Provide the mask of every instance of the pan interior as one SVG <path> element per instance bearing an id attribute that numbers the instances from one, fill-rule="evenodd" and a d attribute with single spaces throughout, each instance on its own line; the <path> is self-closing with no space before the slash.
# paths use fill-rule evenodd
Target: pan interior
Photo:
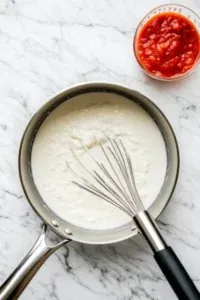
<path id="1" fill-rule="evenodd" d="M 153 191 L 147 186 L 145 191 L 144 186 L 139 191 L 145 207 L 150 210 L 155 218 L 168 200 L 173 187 L 169 185 L 168 195 L 165 190 L 169 180 L 176 179 L 169 176 L 169 146 L 171 141 L 162 129 L 166 130 L 168 123 L 158 127 L 160 121 L 158 116 L 165 121 L 159 111 L 152 105 L 158 115 L 156 117 L 153 110 L 149 109 L 140 101 L 139 97 L 132 97 L 113 92 L 107 91 L 88 91 L 66 99 L 65 97 L 54 99 L 39 111 L 33 118 L 28 127 L 22 142 L 20 158 L 29 148 L 28 160 L 31 161 L 28 177 L 25 178 L 24 164 L 20 163 L 23 168 L 20 172 L 23 186 L 30 202 L 39 215 L 58 232 L 63 235 L 70 235 L 71 239 L 92 243 L 107 243 L 127 238 L 135 233 L 131 218 L 112 205 L 74 186 L 71 182 L 74 178 L 66 165 L 72 163 L 73 168 L 80 176 L 82 170 L 73 157 L 72 149 L 87 166 L 93 167 L 91 161 L 87 160 L 82 145 L 83 143 L 92 151 L 92 155 L 99 157 L 98 148 L 93 138 L 95 134 L 104 144 L 105 133 L 110 136 L 120 136 L 130 152 L 135 152 L 132 163 L 144 160 L 135 172 L 136 180 L 140 186 L 148 173 L 143 172 L 153 165 L 154 171 L 158 173 L 157 178 L 153 172 L 147 177 L 150 186 L 156 187 Z M 157 133 L 157 139 L 151 145 L 150 151 L 157 152 L 157 163 L 149 158 L 150 153 L 145 154 L 144 143 L 140 145 L 137 134 L 138 129 L 145 124 L 147 132 L 150 126 L 155 126 Z M 155 203 L 159 201 L 160 193 L 166 198 L 164 203 L 155 209 Z M 135 117 L 136 113 L 141 115 L 138 121 Z M 160 154 L 158 149 L 165 149 Z M 139 146 L 142 151 L 136 151 Z M 156 169 L 161 164 L 162 168 Z M 156 185 L 153 181 L 156 177 Z M 30 137 L 25 139 L 26 135 Z"/>

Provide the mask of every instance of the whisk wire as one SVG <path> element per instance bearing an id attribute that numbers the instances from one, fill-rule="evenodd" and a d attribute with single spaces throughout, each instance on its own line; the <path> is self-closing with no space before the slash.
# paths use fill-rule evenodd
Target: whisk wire
<path id="1" fill-rule="evenodd" d="M 114 205 L 130 216 L 132 217 L 140 211 L 144 209 L 138 194 L 133 173 L 133 169 L 130 157 L 121 139 L 116 142 L 116 139 L 112 139 L 106 135 L 109 144 L 106 151 L 104 147 L 97 137 L 95 138 L 101 149 L 111 169 L 114 174 L 111 174 L 108 169 L 103 163 L 98 161 L 91 153 L 87 147 L 81 142 L 82 145 L 86 152 L 91 158 L 105 177 L 105 180 L 101 175 L 98 170 L 91 169 L 92 171 L 87 168 L 76 154 L 71 145 L 69 143 L 69 147 L 74 156 L 81 166 L 86 173 L 95 180 L 95 181 L 101 188 L 86 179 L 80 175 L 68 164 L 67 164 L 73 171 L 82 182 L 73 181 L 78 187 L 83 189 L 103 199 L 113 205 Z M 118 174 L 122 174 L 122 180 L 120 175 Z M 110 157 L 108 153 L 110 153 Z M 114 161 L 116 164 L 115 166 Z M 116 166 L 118 169 L 117 171 Z"/>
<path id="2" fill-rule="evenodd" d="M 127 214 L 131 216 L 131 215 L 128 209 L 127 209 L 121 205 L 117 203 L 115 203 L 115 200 L 114 200 L 103 192 L 101 191 L 97 188 L 91 183 L 89 183 L 86 179 L 81 176 L 66 162 L 66 166 L 71 169 L 72 172 L 81 180 L 85 183 L 85 186 L 79 182 L 73 181 L 72 182 L 80 188 L 85 190 L 105 200 L 113 205 L 114 205 L 123 211 Z"/>
<path id="3" fill-rule="evenodd" d="M 103 146 L 101 142 L 96 138 L 98 142 L 99 143 L 102 150 L 108 162 L 116 177 L 118 181 L 120 186 L 119 186 L 116 184 L 117 185 L 119 190 L 123 196 L 127 199 L 128 197 L 127 193 L 123 191 L 123 187 L 124 188 L 122 183 L 112 163 Z M 105 172 L 107 172 L 104 166 L 102 164 L 102 168 L 103 167 Z M 113 178 L 110 175 L 109 175 L 111 178 Z M 114 180 L 112 179 L 113 181 L 114 184 Z"/>
<path id="4" fill-rule="evenodd" d="M 127 171 L 127 167 L 125 163 L 125 161 L 122 154 L 120 149 L 118 145 L 115 140 L 113 141 L 109 138 L 110 141 L 112 145 L 113 149 L 112 150 L 109 146 L 108 149 L 113 156 L 115 160 L 118 165 L 125 182 L 125 183 L 130 194 L 129 202 L 132 208 L 134 215 L 138 211 L 134 201 L 133 202 L 134 196 L 134 195 L 132 192 L 132 188 L 130 184 L 129 175 Z"/>
<path id="5" fill-rule="evenodd" d="M 135 201 L 134 202 L 138 210 L 139 211 L 145 210 L 144 209 L 144 207 L 140 199 L 136 186 L 135 179 L 133 171 L 133 168 L 130 156 L 127 152 L 127 151 L 124 145 L 120 139 L 120 141 L 121 145 L 124 151 L 127 161 L 130 174 L 130 181 L 132 188 L 132 192 L 134 196 Z"/>
<path id="6" fill-rule="evenodd" d="M 104 175 L 106 175 L 109 180 L 114 186 L 120 192 L 121 196 L 114 191 L 105 181 L 103 181 L 103 184 L 106 184 L 109 189 L 111 188 L 112 190 L 112 195 L 114 192 L 114 197 L 118 196 L 117 197 L 117 200 L 121 202 L 119 203 L 123 203 L 126 208 L 127 209 L 129 210 L 132 209 L 131 204 L 131 200 L 128 199 L 128 195 L 123 191 L 115 180 L 114 181 L 112 177 L 109 173 L 109 172 L 103 164 L 98 162 L 95 158 L 90 152 L 86 146 L 82 143 L 81 143 L 84 148 L 86 152 L 98 166 L 102 171 Z M 117 178 L 119 178 L 117 175 L 117 173 L 111 161 L 107 155 L 105 150 L 104 150 L 103 146 L 99 140 L 94 136 L 96 140 L 101 147 L 101 148 L 113 171 Z M 98 171 L 92 171 L 96 174 L 92 176 L 94 177 L 94 179 L 100 184 L 102 184 L 98 181 L 103 179 L 102 178 L 97 172 Z M 120 182 L 119 182 L 122 187 L 123 187 L 122 183 Z M 82 165 L 86 170 L 85 166 Z M 124 204 L 123 202 L 125 198 L 125 200 Z M 106 187 L 104 186 L 103 186 L 104 188 Z M 98 176 L 98 180 L 97 178 Z"/>
<path id="7" fill-rule="evenodd" d="M 103 179 L 95 170 L 90 171 L 89 169 L 85 167 L 85 165 L 81 162 L 80 158 L 76 155 L 71 145 L 69 145 L 70 149 L 72 152 L 75 158 L 79 163 L 84 170 L 91 176 L 95 179 L 96 182 L 106 190 L 109 194 L 113 196 L 115 200 L 109 197 L 110 201 L 112 200 L 112 204 L 115 205 L 116 203 L 118 207 L 119 205 L 121 210 L 123 207 L 126 211 L 126 213 L 131 210 L 130 209 L 125 203 L 122 207 L 121 203 L 123 203 L 123 198 L 118 195 L 114 189 L 108 184 Z M 81 184 L 74 181 L 72 182 L 74 183 L 80 187 L 84 189 L 87 187 L 87 191 L 92 192 L 93 192 L 94 195 L 94 190 L 97 194 L 98 192 L 98 197 L 102 192 L 102 190 L 100 190 L 95 186 L 90 183 L 85 179 L 79 175 L 75 172 L 78 177 L 84 182 L 85 186 Z M 99 162 L 94 158 L 88 150 L 86 146 L 82 144 L 85 150 L 100 168 L 101 168 L 101 166 Z M 92 190 L 91 188 L 92 186 Z"/>
<path id="8" fill-rule="evenodd" d="M 123 203 L 127 208 L 132 210 L 132 202 L 129 196 L 126 192 L 127 191 L 123 191 L 124 188 L 122 183 L 118 175 L 117 176 L 117 172 L 114 167 L 112 162 L 109 158 L 109 157 L 106 152 L 101 142 L 95 137 L 101 148 L 106 158 L 118 181 L 118 183 L 114 180 L 107 170 L 105 166 L 101 163 L 101 168 L 105 175 L 107 175 L 107 176 L 113 184 L 118 190 L 119 191 L 123 198 L 123 199 L 120 200 L 125 202 Z M 92 154 L 89 153 L 92 158 L 96 161 Z M 108 139 L 108 140 L 110 139 L 106 136 Z M 128 204 L 128 208 L 127 206 Z"/>

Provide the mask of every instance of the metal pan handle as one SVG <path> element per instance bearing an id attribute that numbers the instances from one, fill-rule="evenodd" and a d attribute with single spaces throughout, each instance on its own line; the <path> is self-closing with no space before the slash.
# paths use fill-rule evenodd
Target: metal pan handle
<path id="1" fill-rule="evenodd" d="M 42 231 L 38 239 L 35 244 L 20 264 L 7 279 L 0 288 L 0 300 L 14 300 L 18 298 L 33 277 L 49 256 L 66 243 L 70 241 L 69 239 L 66 239 L 57 244 L 53 246 L 47 246 L 45 239 L 47 227 L 46 225 L 43 225 Z"/>

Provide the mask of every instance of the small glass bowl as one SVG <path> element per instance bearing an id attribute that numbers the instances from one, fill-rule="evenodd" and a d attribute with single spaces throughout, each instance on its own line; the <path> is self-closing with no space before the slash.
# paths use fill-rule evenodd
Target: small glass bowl
<path id="1" fill-rule="evenodd" d="M 137 56 L 137 50 L 136 48 L 138 35 L 141 29 L 148 20 L 152 17 L 160 13 L 167 12 L 175 12 L 180 14 L 189 19 L 191 20 L 200 34 L 200 18 L 195 12 L 188 8 L 182 5 L 176 4 L 165 4 L 167 5 L 163 5 L 159 6 L 152 10 L 141 20 L 136 29 L 133 42 L 133 48 L 136 59 L 139 65 L 144 72 L 151 77 L 158 80 L 167 81 L 172 81 L 180 79 L 187 76 L 188 75 L 193 71 L 195 70 L 199 63 L 200 59 L 200 52 L 192 68 L 185 72 L 185 73 L 170 77 L 162 77 L 157 76 L 145 69 L 139 60 Z"/>

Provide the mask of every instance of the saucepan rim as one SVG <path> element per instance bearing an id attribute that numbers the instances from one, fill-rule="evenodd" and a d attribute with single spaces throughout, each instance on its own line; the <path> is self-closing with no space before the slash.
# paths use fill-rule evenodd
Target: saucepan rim
<path id="1" fill-rule="evenodd" d="M 149 210 L 153 217 L 157 218 L 165 208 L 169 201 L 172 195 L 176 185 L 178 177 L 180 161 L 178 145 L 175 134 L 169 122 L 158 106 L 145 96 L 134 90 L 124 85 L 107 82 L 90 82 L 88 83 L 80 83 L 72 86 L 59 92 L 49 99 L 35 114 L 31 119 L 26 128 L 21 141 L 18 160 L 19 172 L 20 179 L 24 193 L 31 206 L 38 216 L 58 234 L 66 238 L 83 243 L 94 244 L 107 244 L 124 240 L 137 234 L 137 230 L 133 226 L 132 221 L 130 224 L 113 230 L 99 231 L 88 230 L 76 227 L 57 216 L 44 202 L 38 192 L 31 173 L 31 161 L 30 163 L 32 145 L 35 137 L 40 126 L 44 120 L 52 110 L 62 103 L 75 96 L 91 92 L 107 92 L 125 96 L 126 98 L 135 102 L 143 107 L 151 116 L 157 124 L 164 138 L 166 146 L 168 160 L 168 164 L 165 182 L 157 198 L 152 205 Z"/>

